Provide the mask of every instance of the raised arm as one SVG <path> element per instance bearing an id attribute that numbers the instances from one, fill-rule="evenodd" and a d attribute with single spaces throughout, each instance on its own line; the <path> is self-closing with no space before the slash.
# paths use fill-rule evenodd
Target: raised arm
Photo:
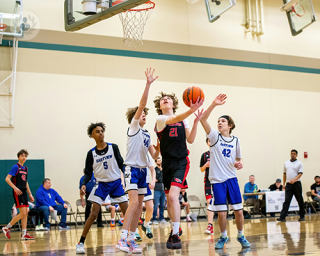
<path id="1" fill-rule="evenodd" d="M 213 109 L 217 106 L 225 104 L 227 98 L 226 94 L 219 94 L 208 108 L 204 113 L 200 121 L 206 133 L 209 134 L 211 130 L 211 127 L 207 120 L 208 120 L 209 117 Z"/>
<path id="2" fill-rule="evenodd" d="M 204 111 L 202 108 L 201 112 L 199 109 L 197 114 L 195 113 L 194 113 L 196 117 L 194 121 L 194 124 L 191 131 L 189 130 L 191 129 L 186 129 L 186 136 L 188 143 L 192 144 L 194 142 L 197 132 L 197 128 L 198 124 L 204 113 Z"/>
<path id="3" fill-rule="evenodd" d="M 148 98 L 149 90 L 151 85 L 158 77 L 158 76 L 154 78 L 153 76 L 154 74 L 155 68 L 151 73 L 151 69 L 152 68 L 148 69 L 147 70 L 145 73 L 147 80 L 146 86 L 142 96 L 140 102 L 138 109 L 134 117 L 135 120 L 139 120 L 145 107 L 146 107 Z"/>
<path id="4" fill-rule="evenodd" d="M 201 101 L 199 96 L 195 104 L 192 103 L 192 101 L 190 101 L 190 108 L 189 110 L 185 112 L 175 116 L 171 116 L 167 118 L 166 122 L 167 126 L 168 124 L 172 124 L 183 121 L 184 120 L 187 118 L 198 109 L 203 105 L 204 99 L 201 99 Z"/>

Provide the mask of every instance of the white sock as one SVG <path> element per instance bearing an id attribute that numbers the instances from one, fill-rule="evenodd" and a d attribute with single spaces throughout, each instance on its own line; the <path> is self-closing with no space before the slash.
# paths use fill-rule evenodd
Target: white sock
<path id="1" fill-rule="evenodd" d="M 148 227 L 150 222 L 146 222 L 145 220 L 144 225 L 144 227 Z"/>
<path id="2" fill-rule="evenodd" d="M 135 239 L 135 232 L 129 231 L 128 240 L 130 241 Z"/>
<path id="3" fill-rule="evenodd" d="M 190 217 L 188 213 L 186 216 L 186 217 Z"/>
<path id="4" fill-rule="evenodd" d="M 13 226 L 9 223 L 7 226 L 7 228 L 11 228 Z"/>
<path id="5" fill-rule="evenodd" d="M 137 235 L 139 232 L 138 227 L 135 232 Z"/>
<path id="6" fill-rule="evenodd" d="M 115 218 L 111 218 L 111 221 L 115 221 Z"/>
<path id="7" fill-rule="evenodd" d="M 173 235 L 178 234 L 179 236 L 179 232 L 180 222 L 172 222 L 173 228 L 173 234 L 172 232 Z"/>
<path id="8" fill-rule="evenodd" d="M 243 235 L 243 230 L 239 231 L 238 229 L 238 233 L 237 236 L 239 237 Z"/>
<path id="9" fill-rule="evenodd" d="M 128 234 L 128 230 L 126 230 L 122 229 L 120 237 L 122 238 L 120 239 L 124 239 L 127 238 Z"/>
<path id="10" fill-rule="evenodd" d="M 227 230 L 223 231 L 225 232 L 221 232 L 221 234 L 223 237 L 227 237 Z"/>
<path id="11" fill-rule="evenodd" d="M 27 231 L 26 229 L 22 229 L 22 235 L 24 235 L 28 232 Z"/>

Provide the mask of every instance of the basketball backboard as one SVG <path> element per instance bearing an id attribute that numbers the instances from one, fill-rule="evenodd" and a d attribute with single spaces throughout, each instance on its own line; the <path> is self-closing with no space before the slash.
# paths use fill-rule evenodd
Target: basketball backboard
<path id="1" fill-rule="evenodd" d="M 281 10 L 286 12 L 290 26 L 292 35 L 295 36 L 299 34 L 303 31 L 303 29 L 310 25 L 317 20 L 316 19 L 316 18 L 312 2 L 312 0 L 283 0 L 284 5 L 281 8 Z"/>
<path id="2" fill-rule="evenodd" d="M 220 16 L 221 15 L 232 7 L 236 4 L 236 0 L 205 0 L 208 16 L 210 22 L 213 22 L 217 20 Z"/>
<path id="3" fill-rule="evenodd" d="M 122 12 L 140 5 L 148 1 L 149 0 L 65 0 L 64 12 L 65 14 L 65 31 L 76 31 L 84 28 L 111 17 Z"/>
<path id="4" fill-rule="evenodd" d="M 2 36 L 9 37 L 16 37 L 18 38 L 23 36 L 23 31 L 21 28 L 21 24 L 23 24 L 23 1 L 21 0 L 1 0 L 0 7 L 0 23 L 7 25 L 6 29 L 0 30 L 0 33 L 4 35 Z"/>

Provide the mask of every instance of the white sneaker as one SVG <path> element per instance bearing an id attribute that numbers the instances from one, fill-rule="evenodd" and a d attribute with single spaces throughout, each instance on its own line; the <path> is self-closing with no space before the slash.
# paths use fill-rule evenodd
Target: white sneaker
<path id="1" fill-rule="evenodd" d="M 76 254 L 85 254 L 84 244 L 82 243 L 78 243 L 76 246 Z"/>
<path id="2" fill-rule="evenodd" d="M 154 222 L 153 220 L 153 225 L 158 225 L 159 224 L 157 220 L 155 220 Z"/>
<path id="3" fill-rule="evenodd" d="M 164 219 L 160 221 L 160 224 L 168 224 L 168 222 Z"/>
<path id="4" fill-rule="evenodd" d="M 46 231 L 50 231 L 50 228 L 48 227 L 43 227 L 43 229 L 41 230 Z"/>
<path id="5" fill-rule="evenodd" d="M 68 230 L 72 228 L 69 226 L 59 226 L 59 230 Z"/>
<path id="6" fill-rule="evenodd" d="M 42 229 L 40 225 L 38 225 L 35 227 L 35 231 L 41 231 Z"/>

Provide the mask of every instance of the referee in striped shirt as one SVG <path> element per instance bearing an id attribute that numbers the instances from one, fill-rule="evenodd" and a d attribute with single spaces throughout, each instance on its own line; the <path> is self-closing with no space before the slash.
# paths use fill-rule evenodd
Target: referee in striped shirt
<path id="1" fill-rule="evenodd" d="M 280 218 L 277 218 L 277 221 L 286 222 L 285 218 L 287 215 L 293 195 L 294 195 L 299 205 L 299 210 L 300 216 L 299 221 L 305 221 L 305 210 L 303 197 L 302 192 L 302 187 L 300 179 L 303 173 L 303 165 L 301 161 L 297 160 L 298 152 L 294 148 L 291 152 L 291 159 L 286 161 L 284 167 L 283 179 L 283 183 L 285 188 L 285 202 L 283 203 L 283 207 L 281 213 Z"/>

